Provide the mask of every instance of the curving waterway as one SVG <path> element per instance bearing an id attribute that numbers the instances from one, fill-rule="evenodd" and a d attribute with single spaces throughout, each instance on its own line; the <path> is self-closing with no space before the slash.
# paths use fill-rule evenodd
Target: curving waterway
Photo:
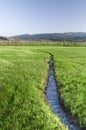
<path id="1" fill-rule="evenodd" d="M 80 128 L 78 126 L 74 125 L 72 121 L 70 120 L 72 119 L 69 119 L 64 111 L 61 107 L 60 103 L 59 102 L 59 95 L 57 90 L 58 86 L 56 82 L 54 69 L 53 56 L 51 56 L 49 64 L 49 74 L 47 86 L 46 91 L 46 96 L 49 103 L 52 109 L 56 115 L 60 117 L 61 121 L 66 125 L 64 126 L 68 126 L 68 129 L 71 130 L 80 130 Z"/>

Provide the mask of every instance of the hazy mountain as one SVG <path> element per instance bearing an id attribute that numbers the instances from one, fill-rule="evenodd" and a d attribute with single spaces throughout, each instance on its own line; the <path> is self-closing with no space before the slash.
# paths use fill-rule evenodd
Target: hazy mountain
<path id="1" fill-rule="evenodd" d="M 27 34 L 18 35 L 10 37 L 6 37 L 0 36 L 0 41 L 4 41 L 2 40 L 6 41 L 10 40 L 8 41 L 15 40 L 27 40 L 40 41 L 38 40 L 42 41 L 40 40 L 56 41 L 65 41 L 80 42 L 86 42 L 86 33 L 82 32 L 75 32 L 77 33 L 71 32 L 67 32 L 69 33 L 51 33 L 39 34 L 35 34 L 31 35 Z"/>
<path id="2" fill-rule="evenodd" d="M 67 32 L 69 33 L 52 33 L 38 34 L 28 35 L 30 34 L 24 34 L 11 37 L 11 38 L 23 40 L 43 40 L 58 41 L 82 41 L 82 42 L 86 41 L 86 33 L 82 32 L 75 32 L 77 33 L 71 32 Z"/>
<path id="3" fill-rule="evenodd" d="M 9 39 L 6 37 L 0 36 L 0 40 L 2 40 L 3 42 L 3 40 L 7 41 Z"/>

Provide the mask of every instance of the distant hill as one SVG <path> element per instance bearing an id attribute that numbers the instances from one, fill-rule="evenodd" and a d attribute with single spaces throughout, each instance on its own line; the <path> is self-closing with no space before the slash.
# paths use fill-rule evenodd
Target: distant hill
<path id="1" fill-rule="evenodd" d="M 11 37 L 11 38 L 23 40 L 30 40 L 37 41 L 41 40 L 56 41 L 63 41 L 78 42 L 86 42 L 86 33 L 82 32 L 74 32 L 76 33 L 72 32 L 67 32 L 69 33 L 52 33 L 38 34 L 28 35 L 30 34 L 24 34 Z"/>
<path id="2" fill-rule="evenodd" d="M 82 32 L 74 32 L 76 33 L 72 32 L 67 32 L 69 33 L 52 33 L 38 34 L 28 35 L 30 34 L 15 35 L 17 36 L 6 37 L 0 36 L 0 41 L 11 41 L 20 40 L 35 41 L 43 41 L 41 40 L 50 41 L 63 41 L 78 42 L 86 42 L 86 33 Z"/>
<path id="3" fill-rule="evenodd" d="M 0 40 L 3 41 L 3 40 L 7 41 L 9 39 L 6 37 L 0 36 Z"/>

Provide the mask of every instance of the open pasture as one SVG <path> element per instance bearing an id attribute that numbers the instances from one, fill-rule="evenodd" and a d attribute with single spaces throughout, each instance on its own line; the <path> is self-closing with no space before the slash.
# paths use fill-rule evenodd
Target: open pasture
<path id="1" fill-rule="evenodd" d="M 86 47 L 59 47 L 39 46 L 31 46 L 23 47 L 15 46 L 17 47 L 11 46 L 6 46 L 2 47 L 1 45 L 0 50 L 0 130 L 65 130 L 67 129 L 61 122 L 59 118 L 55 116 L 47 103 L 46 104 L 44 93 L 46 85 L 46 81 L 48 76 L 48 71 L 49 67 L 48 64 L 50 57 L 50 56 L 47 52 L 51 53 L 53 55 L 56 78 L 59 84 L 59 89 L 61 97 L 64 101 L 65 106 L 78 120 L 81 126 L 86 127 Z"/>

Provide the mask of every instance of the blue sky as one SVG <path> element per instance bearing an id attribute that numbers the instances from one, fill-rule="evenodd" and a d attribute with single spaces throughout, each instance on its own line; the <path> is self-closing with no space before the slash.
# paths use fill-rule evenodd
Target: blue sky
<path id="1" fill-rule="evenodd" d="M 28 33 L 28 34 L 43 33 L 70 32 L 86 32 L 86 0 L 0 0 L 0 35 L 6 36 L 10 36 L 12 35 Z"/>

